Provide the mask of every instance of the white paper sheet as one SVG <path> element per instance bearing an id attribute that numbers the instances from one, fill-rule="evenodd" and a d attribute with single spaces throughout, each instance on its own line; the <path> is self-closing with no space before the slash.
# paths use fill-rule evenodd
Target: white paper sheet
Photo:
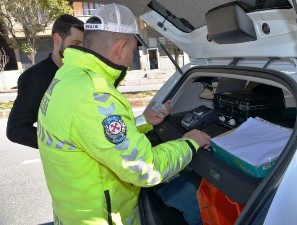
<path id="1" fill-rule="evenodd" d="M 257 167 L 273 160 L 277 158 L 280 154 L 284 148 L 287 143 L 292 131 L 288 129 L 279 126 L 260 119 L 250 118 L 245 122 L 233 132 L 224 136 L 220 137 L 213 138 L 212 141 L 219 146 L 225 150 L 245 161 L 252 165 Z"/>

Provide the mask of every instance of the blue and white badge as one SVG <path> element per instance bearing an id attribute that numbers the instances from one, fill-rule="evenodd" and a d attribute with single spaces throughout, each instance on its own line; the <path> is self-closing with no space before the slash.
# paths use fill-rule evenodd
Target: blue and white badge
<path id="1" fill-rule="evenodd" d="M 118 144 L 124 141 L 126 137 L 126 126 L 122 119 L 120 115 L 113 115 L 109 116 L 102 121 L 102 123 L 104 127 L 104 131 L 105 135 L 108 140 L 109 141 L 114 144 Z"/>

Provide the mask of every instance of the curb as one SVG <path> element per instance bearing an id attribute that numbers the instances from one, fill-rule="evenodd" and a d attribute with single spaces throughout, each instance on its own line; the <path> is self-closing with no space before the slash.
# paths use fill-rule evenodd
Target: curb
<path id="1" fill-rule="evenodd" d="M 151 101 L 152 97 L 148 97 L 144 98 L 140 98 L 128 99 L 130 103 L 132 108 L 139 108 L 146 107 L 149 103 Z"/>
<path id="2" fill-rule="evenodd" d="M 4 110 L 0 110 L 0 119 L 7 119 L 10 113 L 10 110 L 8 109 Z"/>

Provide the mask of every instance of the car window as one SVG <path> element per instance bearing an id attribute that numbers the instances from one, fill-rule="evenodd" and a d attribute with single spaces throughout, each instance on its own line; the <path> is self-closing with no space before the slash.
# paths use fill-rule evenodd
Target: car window
<path id="1" fill-rule="evenodd" d="M 264 10 L 275 9 L 292 8 L 292 7 L 289 1 L 287 0 L 276 0 L 278 1 L 270 0 L 248 0 L 240 0 L 239 3 L 246 11 L 247 12 L 259 11 Z"/>

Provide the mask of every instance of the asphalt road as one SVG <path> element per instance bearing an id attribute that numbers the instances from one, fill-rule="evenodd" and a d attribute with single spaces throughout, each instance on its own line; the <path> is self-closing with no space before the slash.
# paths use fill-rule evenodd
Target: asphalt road
<path id="1" fill-rule="evenodd" d="M 0 119 L 0 225 L 41 225 L 49 224 L 53 221 L 52 214 L 51 199 L 46 185 L 41 162 L 38 150 L 27 147 L 10 142 L 6 137 L 5 133 L 7 120 Z"/>

